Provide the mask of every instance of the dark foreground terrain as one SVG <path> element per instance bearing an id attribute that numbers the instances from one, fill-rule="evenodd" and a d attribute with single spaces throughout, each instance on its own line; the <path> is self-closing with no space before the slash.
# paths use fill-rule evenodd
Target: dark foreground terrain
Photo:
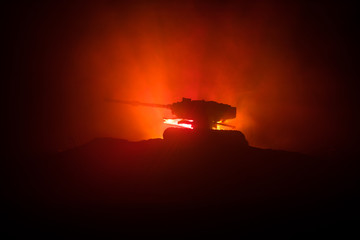
<path id="1" fill-rule="evenodd" d="M 191 233 L 210 234 L 231 234 L 281 232 L 294 232 L 346 233 L 357 230 L 358 222 L 355 197 L 356 183 L 355 156 L 325 157 L 317 158 L 291 152 L 253 148 L 249 146 L 241 132 L 233 131 L 209 132 L 195 135 L 183 130 L 169 129 L 164 134 L 164 139 L 154 139 L 137 142 L 108 138 L 96 139 L 80 147 L 50 156 L 37 158 L 19 158 L 11 160 L 6 177 L 6 186 L 3 190 L 6 202 L 5 209 L 6 222 L 2 227 L 12 235 L 22 234 L 113 233 L 134 235 L 165 234 L 172 236 Z"/>

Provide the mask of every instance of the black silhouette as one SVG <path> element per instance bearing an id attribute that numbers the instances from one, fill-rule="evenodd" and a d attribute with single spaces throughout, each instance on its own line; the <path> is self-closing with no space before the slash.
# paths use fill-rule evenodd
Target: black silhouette
<path id="1" fill-rule="evenodd" d="M 222 131 L 210 130 L 197 133 L 191 130 L 169 128 L 164 133 L 164 139 L 155 139 L 137 142 L 107 138 L 96 139 L 80 147 L 51 156 L 34 159 L 19 159 L 13 162 L 13 168 L 8 180 L 8 187 L 3 191 L 10 203 L 7 229 L 38 233 L 51 232 L 60 233 L 69 232 L 92 233 L 96 231 L 103 233 L 117 233 L 135 235 L 164 234 L 214 233 L 225 234 L 241 234 L 245 232 L 294 231 L 347 231 L 355 228 L 355 176 L 355 158 L 343 156 L 339 159 L 317 158 L 290 152 L 256 148 L 249 146 L 243 134 L 238 131 Z"/>
<path id="2" fill-rule="evenodd" d="M 217 125 L 229 126 L 229 125 L 222 123 L 226 120 L 236 118 L 236 107 L 233 107 L 227 104 L 219 103 L 214 101 L 196 100 L 192 100 L 188 98 L 183 98 L 181 102 L 178 102 L 171 104 L 166 105 L 162 104 L 154 104 L 144 103 L 133 101 L 124 101 L 112 99 L 105 99 L 108 101 L 122 103 L 126 104 L 139 105 L 153 107 L 167 108 L 171 110 L 174 115 L 180 118 L 183 118 L 183 123 L 191 124 L 194 129 L 198 130 L 207 129 L 211 129 Z"/>

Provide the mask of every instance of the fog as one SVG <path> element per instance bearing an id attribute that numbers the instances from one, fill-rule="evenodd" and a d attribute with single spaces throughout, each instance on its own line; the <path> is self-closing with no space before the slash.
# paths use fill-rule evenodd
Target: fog
<path id="1" fill-rule="evenodd" d="M 237 107 L 237 118 L 228 122 L 244 133 L 251 146 L 304 152 L 325 151 L 344 148 L 354 139 L 356 119 L 353 115 L 355 105 L 355 70 L 354 56 L 351 52 L 351 16 L 350 7 L 338 6 L 318 2 L 310 4 L 251 1 L 241 3 L 221 1 L 212 3 L 205 1 L 132 1 L 128 3 L 105 2 L 101 3 L 53 3 L 12 6 L 9 18 L 11 37 L 11 88 L 9 92 L 13 141 L 21 144 L 32 151 L 48 151 L 69 149 L 98 137 L 110 137 L 137 140 L 162 137 L 162 133 L 166 127 L 162 122 L 162 117 L 171 117 L 171 112 L 165 109 L 129 106 L 103 101 L 107 98 L 165 104 L 181 101 L 182 97 L 217 101 Z"/>

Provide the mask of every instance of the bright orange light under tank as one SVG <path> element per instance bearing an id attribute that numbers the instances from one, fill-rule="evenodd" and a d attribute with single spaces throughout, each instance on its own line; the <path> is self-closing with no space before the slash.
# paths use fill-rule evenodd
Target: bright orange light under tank
<path id="1" fill-rule="evenodd" d="M 193 128 L 192 124 L 186 123 L 180 123 L 180 121 L 184 120 L 182 119 L 168 119 L 164 118 L 164 122 L 165 124 L 177 126 L 185 128 L 193 129 Z M 193 120 L 185 120 L 188 122 L 193 122 Z"/>

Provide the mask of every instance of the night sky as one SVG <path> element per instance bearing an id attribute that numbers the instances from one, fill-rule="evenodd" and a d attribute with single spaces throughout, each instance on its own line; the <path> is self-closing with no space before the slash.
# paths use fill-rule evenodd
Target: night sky
<path id="1" fill-rule="evenodd" d="M 359 131 L 358 94 L 358 44 L 355 6 L 344 1 L 333 3 L 329 1 L 237 1 L 68 1 L 39 3 L 14 3 L 3 7 L 6 70 L 3 79 L 6 139 L 12 151 L 28 153 L 42 153 L 68 149 L 85 143 L 96 137 L 111 137 L 132 140 L 137 140 L 161 137 L 166 126 L 162 124 L 162 117 L 172 117 L 169 110 L 129 106 L 105 102 L 105 98 L 166 104 L 181 101 L 182 97 L 211 100 L 236 106 L 238 110 L 238 118 L 228 123 L 235 125 L 237 130 L 242 131 L 252 146 L 312 153 L 355 150 Z"/>

